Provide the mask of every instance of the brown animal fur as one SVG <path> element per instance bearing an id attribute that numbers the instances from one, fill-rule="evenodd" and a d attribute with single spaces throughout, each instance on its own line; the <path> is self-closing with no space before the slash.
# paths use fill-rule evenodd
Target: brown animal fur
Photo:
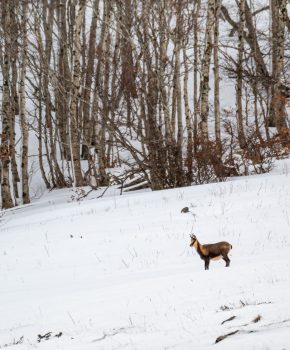
<path id="1" fill-rule="evenodd" d="M 232 249 L 232 245 L 230 243 L 223 241 L 217 243 L 211 244 L 202 244 L 197 240 L 196 236 L 192 234 L 191 236 L 190 234 L 191 240 L 190 246 L 195 248 L 201 259 L 204 260 L 205 264 L 205 269 L 208 270 L 209 268 L 209 264 L 210 260 L 216 260 L 223 259 L 226 263 L 226 267 L 230 266 L 230 260 L 228 256 L 229 251 Z"/>

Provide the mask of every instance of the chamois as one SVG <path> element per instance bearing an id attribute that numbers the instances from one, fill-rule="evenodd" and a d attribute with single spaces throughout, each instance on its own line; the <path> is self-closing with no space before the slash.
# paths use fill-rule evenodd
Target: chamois
<path id="1" fill-rule="evenodd" d="M 230 266 L 230 260 L 228 256 L 230 249 L 232 249 L 232 245 L 227 242 L 223 241 L 217 243 L 211 244 L 202 244 L 199 242 L 194 234 L 190 234 L 191 241 L 190 246 L 195 248 L 201 259 L 204 260 L 205 264 L 205 270 L 209 270 L 209 264 L 210 260 L 216 260 L 223 259 L 226 263 L 226 267 Z"/>

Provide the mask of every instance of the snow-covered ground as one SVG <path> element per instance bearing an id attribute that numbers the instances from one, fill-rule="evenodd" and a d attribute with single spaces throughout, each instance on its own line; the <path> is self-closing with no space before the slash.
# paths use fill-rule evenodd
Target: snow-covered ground
<path id="1" fill-rule="evenodd" d="M 266 349 L 275 350 L 290 349 L 290 162 L 282 161 L 272 174 L 240 178 L 222 183 L 155 192 L 136 192 L 119 196 L 117 191 L 109 190 L 102 198 L 94 199 L 99 193 L 92 194 L 82 201 L 72 200 L 73 190 L 56 190 L 45 195 L 28 206 L 21 206 L 0 214 L 0 348 L 19 349 L 65 349 L 69 350 L 112 349 Z M 225 269 L 223 261 L 211 261 L 209 271 L 204 270 L 203 262 L 194 250 L 189 247 L 191 231 L 196 234 L 201 243 L 211 243 L 221 240 L 229 241 L 233 246 L 230 256 L 232 265 Z M 215 344 L 217 337 L 236 331 L 238 332 Z M 189 205 L 191 213 L 181 214 L 181 209 Z M 259 314 L 262 318 L 257 322 L 252 322 Z M 220 324 L 234 315 L 233 320 Z"/>

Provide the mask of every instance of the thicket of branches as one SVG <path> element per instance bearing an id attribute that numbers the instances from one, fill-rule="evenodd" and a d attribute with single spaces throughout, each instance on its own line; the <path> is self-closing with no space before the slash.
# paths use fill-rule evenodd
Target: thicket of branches
<path id="1" fill-rule="evenodd" d="M 47 188 L 90 185 L 94 188 L 109 185 L 112 179 L 107 169 L 122 166 L 125 171 L 138 174 L 155 190 L 221 180 L 228 176 L 247 174 L 251 171 L 262 172 L 269 169 L 273 157 L 280 157 L 286 155 L 289 142 L 286 107 L 289 96 L 289 50 L 289 34 L 290 24 L 286 8 L 288 0 L 272 0 L 254 5 L 250 0 L 222 2 L 218 0 L 84 0 L 1 0 L 0 5 L 0 28 L 1 134 L 0 160 L 2 208 L 10 208 L 20 202 L 29 203 L 29 138 L 33 132 L 37 135 L 39 168 Z M 221 108 L 222 94 L 232 94 L 234 109 Z M 220 91 L 222 78 L 230 80 L 232 89 Z M 19 124 L 20 126 L 20 139 L 15 139 Z"/>

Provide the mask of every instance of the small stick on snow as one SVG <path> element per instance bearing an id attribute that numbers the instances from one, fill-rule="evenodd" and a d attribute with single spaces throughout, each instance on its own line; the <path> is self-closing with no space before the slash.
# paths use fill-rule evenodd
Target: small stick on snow
<path id="1" fill-rule="evenodd" d="M 215 343 L 217 343 L 232 335 L 233 335 L 239 332 L 239 330 L 237 330 L 232 332 L 231 332 L 227 334 L 220 336 L 216 339 Z"/>
<path id="2" fill-rule="evenodd" d="M 231 321 L 237 317 L 235 316 L 233 316 L 225 320 L 221 323 L 221 325 L 225 323 L 226 322 Z"/>

